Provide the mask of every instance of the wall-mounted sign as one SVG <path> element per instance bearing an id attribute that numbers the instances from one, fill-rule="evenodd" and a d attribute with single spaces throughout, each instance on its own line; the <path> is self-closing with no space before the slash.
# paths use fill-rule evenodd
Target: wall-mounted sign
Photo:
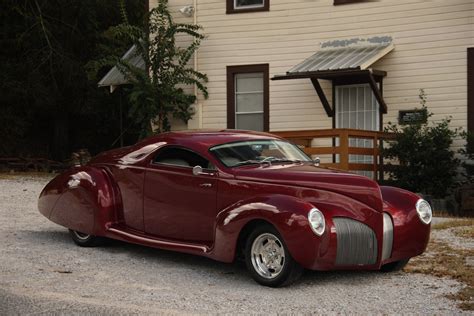
<path id="1" fill-rule="evenodd" d="M 400 110 L 399 113 L 399 124 L 402 125 L 416 124 L 425 123 L 427 122 L 427 111 L 423 109 L 416 109 L 412 110 Z"/>

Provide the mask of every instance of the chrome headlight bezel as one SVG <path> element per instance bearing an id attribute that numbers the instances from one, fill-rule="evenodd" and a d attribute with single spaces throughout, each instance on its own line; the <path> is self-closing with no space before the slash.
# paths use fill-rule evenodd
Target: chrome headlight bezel
<path id="1" fill-rule="evenodd" d="M 314 233 L 319 236 L 323 235 L 325 231 L 326 225 L 325 218 L 323 214 L 320 210 L 316 208 L 313 208 L 309 211 L 308 216 L 308 221 L 311 228 Z"/>
<path id="2" fill-rule="evenodd" d="M 427 201 L 423 199 L 419 199 L 416 204 L 416 210 L 419 217 L 422 222 L 423 223 L 427 225 L 431 223 L 433 215 L 432 214 L 432 209 L 430 205 Z"/>

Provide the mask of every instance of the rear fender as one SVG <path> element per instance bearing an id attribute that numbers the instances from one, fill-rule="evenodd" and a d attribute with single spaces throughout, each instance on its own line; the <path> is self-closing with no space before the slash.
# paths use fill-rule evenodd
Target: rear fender
<path id="1" fill-rule="evenodd" d="M 258 196 L 248 200 L 238 202 L 222 211 L 217 215 L 216 225 L 215 242 L 212 256 L 218 260 L 226 262 L 232 262 L 235 257 L 239 234 L 246 224 L 253 220 L 263 220 L 274 226 L 282 236 L 292 257 L 303 266 L 308 265 L 314 260 L 315 253 L 321 240 L 316 238 L 310 227 L 307 218 L 307 214 L 313 207 L 311 204 L 293 197 L 284 195 L 266 195 L 264 196 Z"/>
<path id="2" fill-rule="evenodd" d="M 41 213 L 52 221 L 62 226 L 88 234 L 96 235 L 100 236 L 105 234 L 106 226 L 118 221 L 116 209 L 121 206 L 118 191 L 115 190 L 110 175 L 103 169 L 87 166 L 73 168 L 55 178 L 44 188 L 39 197 L 38 208 Z"/>

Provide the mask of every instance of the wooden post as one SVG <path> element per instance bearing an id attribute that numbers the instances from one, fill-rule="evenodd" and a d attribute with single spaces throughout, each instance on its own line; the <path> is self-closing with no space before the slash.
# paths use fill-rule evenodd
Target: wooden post
<path id="1" fill-rule="evenodd" d="M 376 133 L 375 136 L 373 138 L 373 180 L 377 181 L 378 165 L 378 137 Z"/>
<path id="2" fill-rule="evenodd" d="M 348 131 L 346 130 L 341 130 L 339 135 L 340 145 L 340 169 L 346 170 L 349 171 L 349 140 Z"/>

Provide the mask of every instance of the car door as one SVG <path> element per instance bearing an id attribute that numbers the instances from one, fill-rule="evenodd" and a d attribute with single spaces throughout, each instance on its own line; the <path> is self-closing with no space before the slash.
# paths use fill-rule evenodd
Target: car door
<path id="1" fill-rule="evenodd" d="M 144 220 L 145 232 L 161 238 L 207 244 L 211 244 L 214 236 L 214 225 L 216 213 L 217 174 L 213 167 L 208 160 L 194 152 L 185 148 L 173 146 L 164 146 L 155 156 L 146 170 L 144 186 Z M 193 175 L 193 167 L 198 165 L 203 167 L 203 172 L 197 175 Z"/>

